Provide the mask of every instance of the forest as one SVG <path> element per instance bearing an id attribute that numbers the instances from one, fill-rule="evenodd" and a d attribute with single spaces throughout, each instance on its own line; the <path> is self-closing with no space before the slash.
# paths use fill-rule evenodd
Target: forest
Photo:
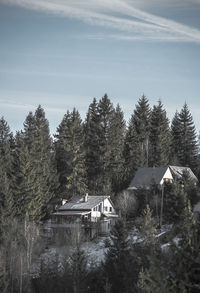
<path id="1" fill-rule="evenodd" d="M 194 219 L 193 206 L 200 200 L 199 187 L 192 183 L 186 173 L 182 180 L 165 186 L 163 225 L 171 228 L 161 237 L 155 237 L 163 230 L 160 226 L 154 200 L 159 191 L 155 185 L 147 194 L 143 190 L 127 195 L 126 190 L 138 167 L 148 167 L 173 165 L 190 167 L 196 176 L 200 178 L 199 140 L 191 113 L 186 102 L 180 112 L 176 111 L 171 122 L 160 99 L 151 109 L 148 99 L 143 95 L 138 101 L 128 122 L 126 122 L 120 105 L 114 106 L 106 93 L 100 100 L 94 98 L 89 107 L 83 122 L 78 110 L 67 111 L 53 136 L 50 134 L 49 123 L 45 116 L 45 110 L 39 105 L 34 113 L 29 112 L 24 122 L 24 128 L 14 135 L 3 116 L 0 120 L 0 292 L 7 293 L 61 292 L 66 293 L 94 292 L 101 293 L 162 292 L 200 292 L 200 223 Z M 38 259 L 44 249 L 39 231 L 42 222 L 50 217 L 52 200 L 59 199 L 68 199 L 75 195 L 82 195 L 86 193 L 93 195 L 110 195 L 121 215 L 105 245 L 106 249 L 104 261 L 100 264 L 89 263 L 80 241 L 75 241 L 73 252 L 69 253 L 70 242 L 66 244 L 66 256 L 61 263 L 58 257 L 50 265 L 41 260 L 39 274 L 33 275 L 31 271 L 34 259 Z M 137 236 L 140 241 L 133 243 L 130 239 L 129 230 L 130 220 L 134 222 Z"/>

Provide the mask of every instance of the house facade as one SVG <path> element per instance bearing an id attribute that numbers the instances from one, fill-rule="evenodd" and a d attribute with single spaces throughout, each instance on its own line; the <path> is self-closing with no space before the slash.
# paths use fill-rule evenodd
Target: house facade
<path id="1" fill-rule="evenodd" d="M 51 225 L 53 229 L 57 229 L 61 228 L 66 229 L 70 229 L 79 225 L 86 235 L 87 234 L 91 239 L 97 234 L 106 234 L 108 233 L 118 217 L 112 202 L 109 196 L 103 196 L 105 195 L 97 196 L 91 196 L 87 194 L 84 196 L 75 196 L 63 204 L 56 212 L 52 213 L 51 217 L 52 225 Z"/>

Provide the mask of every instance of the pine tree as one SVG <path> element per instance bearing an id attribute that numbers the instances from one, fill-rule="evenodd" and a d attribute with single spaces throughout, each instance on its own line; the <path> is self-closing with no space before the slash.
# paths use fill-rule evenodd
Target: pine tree
<path id="1" fill-rule="evenodd" d="M 172 256 L 171 261 L 172 263 L 171 268 L 172 282 L 173 287 L 172 288 L 173 292 L 177 292 L 179 289 L 183 292 L 199 292 L 200 288 L 200 231 L 200 227 L 199 223 L 195 224 L 193 215 L 189 201 L 181 216 L 182 221 L 180 221 L 179 230 L 179 235 L 180 239 L 178 245 L 174 244 L 171 245 L 171 252 Z"/>
<path id="2" fill-rule="evenodd" d="M 139 141 L 141 153 L 140 156 L 140 167 L 148 167 L 149 145 L 150 122 L 150 118 L 151 112 L 147 98 L 143 95 L 139 100 L 133 115 L 133 120 L 135 127 L 135 128 Z"/>
<path id="3" fill-rule="evenodd" d="M 10 185 L 10 180 L 9 180 L 5 171 L 3 167 L 2 159 L 0 159 L 0 238 L 3 231 L 7 225 L 10 219 L 12 219 L 12 218 L 14 214 L 14 203 L 12 191 Z"/>
<path id="4" fill-rule="evenodd" d="M 110 149 L 109 154 L 109 165 L 110 175 L 112 185 L 112 189 L 115 193 L 119 192 L 122 188 L 123 179 L 124 173 L 124 156 L 123 152 L 124 148 L 124 143 L 126 127 L 123 113 L 119 105 L 118 104 L 116 108 L 114 111 L 111 119 L 109 132 L 108 137 L 108 144 Z"/>
<path id="5" fill-rule="evenodd" d="M 85 254 L 83 250 L 81 250 L 80 246 L 78 243 L 74 252 L 71 257 L 71 270 L 72 274 L 73 290 L 74 293 L 79 293 L 84 292 L 84 286 L 86 282 L 87 274 L 87 259 Z"/>
<path id="6" fill-rule="evenodd" d="M 139 274 L 137 286 L 138 288 L 137 292 L 140 293 L 157 293 L 161 292 L 162 293 L 175 292 L 177 291 L 172 291 L 172 287 L 170 282 L 169 280 L 169 276 L 170 272 L 166 269 L 168 269 L 167 259 L 164 254 L 160 256 L 153 254 L 155 255 L 151 255 L 149 269 L 144 270 L 143 267 L 141 270 Z"/>
<path id="7" fill-rule="evenodd" d="M 1 166 L 2 166 L 4 171 L 6 172 L 7 176 L 9 176 L 11 171 L 12 166 L 12 162 L 11 145 L 10 146 L 12 134 L 10 131 L 10 127 L 9 126 L 3 117 L 0 120 L 0 158 L 2 159 Z"/>
<path id="8" fill-rule="evenodd" d="M 180 139 L 180 128 L 179 115 L 178 111 L 176 111 L 174 116 L 172 120 L 171 127 L 171 133 L 172 137 L 171 144 L 171 154 L 170 158 L 171 164 L 176 165 L 180 165 L 179 159 L 178 156 L 179 144 L 177 143 Z"/>
<path id="9" fill-rule="evenodd" d="M 145 246 L 153 247 L 156 243 L 156 237 L 155 239 L 156 231 L 157 231 L 156 228 L 157 225 L 155 221 L 152 216 L 152 213 L 148 204 L 143 212 L 143 219 L 141 224 L 139 227 L 139 234 L 142 239 L 143 239 L 142 244 Z"/>
<path id="10" fill-rule="evenodd" d="M 173 148 L 173 152 L 175 156 L 177 156 L 179 163 L 183 166 L 188 166 L 194 170 L 196 170 L 197 166 L 198 148 L 197 141 L 197 137 L 193 120 L 192 116 L 190 112 L 186 103 L 185 103 L 180 113 L 178 114 L 176 113 L 173 120 L 172 127 Z"/>
<path id="11" fill-rule="evenodd" d="M 105 276 L 106 281 L 111 287 L 111 292 L 122 292 L 126 293 L 130 292 L 134 292 L 134 280 L 132 272 L 132 261 L 130 253 L 130 245 L 126 228 L 125 223 L 120 218 L 116 223 L 112 231 L 110 236 L 111 240 L 108 250 L 105 256 L 105 261 L 103 265 Z"/>
<path id="12" fill-rule="evenodd" d="M 94 98 L 92 103 L 90 104 L 87 115 L 84 127 L 85 140 L 86 162 L 87 177 L 88 187 L 90 193 L 98 194 L 101 190 L 102 186 L 101 181 L 101 175 L 100 152 L 100 130 L 101 126 L 100 123 L 100 119 L 98 109 L 98 105 L 96 99 Z"/>
<path id="13" fill-rule="evenodd" d="M 40 184 L 43 194 L 43 199 L 47 204 L 50 199 L 56 195 L 58 187 L 58 176 L 56 171 L 55 156 L 52 139 L 50 135 L 49 123 L 45 116 L 45 113 L 42 107 L 39 105 L 35 112 L 35 119 L 36 127 L 37 131 L 35 141 L 35 146 L 37 159 L 36 162 L 38 166 L 38 172 L 41 180 Z"/>
<path id="14" fill-rule="evenodd" d="M 169 184 L 165 184 L 164 191 L 163 215 L 166 222 L 175 224 L 176 222 L 177 224 L 180 220 L 180 216 L 182 212 L 186 205 L 187 195 L 185 192 L 184 187 L 179 183 L 181 182 L 174 182 Z"/>
<path id="15" fill-rule="evenodd" d="M 28 150 L 28 146 L 25 145 L 24 136 L 22 132 L 17 132 L 15 140 L 15 150 L 13 156 L 13 160 L 12 183 L 12 187 L 15 204 L 14 214 L 21 219 L 25 218 L 26 214 L 29 214 L 28 209 L 28 205 L 35 196 L 34 191 L 34 186 L 35 176 L 34 170 L 32 164 L 31 157 Z"/>
<path id="16" fill-rule="evenodd" d="M 124 147 L 125 170 L 124 173 L 125 173 L 124 178 L 125 176 L 124 183 L 125 187 L 127 187 L 128 186 L 136 171 L 140 166 L 140 156 L 141 152 L 140 148 L 140 144 L 135 127 L 134 119 L 133 114 L 129 122 L 128 129 L 126 133 Z"/>
<path id="17" fill-rule="evenodd" d="M 153 109 L 151 116 L 150 135 L 150 147 L 149 160 L 150 166 L 165 166 L 169 163 L 170 149 L 170 144 L 171 146 L 170 140 L 171 138 L 169 128 L 169 121 L 167 117 L 166 116 L 166 112 L 163 108 L 161 101 L 159 101 L 157 106 L 154 106 Z"/>
<path id="18" fill-rule="evenodd" d="M 49 131 L 49 124 L 45 116 L 45 112 L 39 105 L 36 110 L 34 116 L 31 111 L 27 117 L 24 124 L 24 133 L 23 133 L 25 144 L 28 150 L 29 160 L 28 164 L 32 167 L 29 173 L 30 179 L 28 187 L 30 192 L 29 195 L 30 195 L 27 206 L 27 211 L 26 211 L 28 218 L 33 220 L 38 221 L 46 215 L 46 208 L 49 201 L 54 195 L 54 185 L 56 185 L 56 176 L 55 172 L 53 168 L 52 155 L 52 144 Z"/>
<path id="19" fill-rule="evenodd" d="M 11 181 L 10 179 L 12 167 L 12 154 L 11 147 L 10 143 L 12 134 L 8 125 L 4 119 L 3 116 L 0 120 L 0 235 L 3 229 L 3 228 L 7 223 L 9 218 L 12 216 L 13 212 L 13 207 L 12 192 L 10 187 Z"/>
<path id="20" fill-rule="evenodd" d="M 55 144 L 57 165 L 60 183 L 60 191 L 62 196 L 70 197 L 74 195 L 79 195 L 85 193 L 87 189 L 86 180 L 85 154 L 84 147 L 84 138 L 82 122 L 78 111 L 75 108 L 71 113 L 67 112 L 57 130 L 56 140 Z"/>
<path id="21" fill-rule="evenodd" d="M 100 100 L 98 104 L 98 109 L 100 121 L 100 128 L 99 132 L 100 138 L 100 160 L 101 176 L 102 192 L 105 193 L 110 193 L 111 189 L 111 176 L 109 168 L 110 168 L 110 164 L 109 157 L 110 153 L 109 136 L 109 132 L 114 109 L 112 104 L 110 100 L 107 95 L 106 93 Z"/>

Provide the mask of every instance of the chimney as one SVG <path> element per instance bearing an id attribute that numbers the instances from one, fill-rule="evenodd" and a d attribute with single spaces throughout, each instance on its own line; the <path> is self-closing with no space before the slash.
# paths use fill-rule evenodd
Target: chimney
<path id="1" fill-rule="evenodd" d="M 84 202 L 87 202 L 88 200 L 88 193 L 86 193 L 86 195 L 84 197 Z"/>

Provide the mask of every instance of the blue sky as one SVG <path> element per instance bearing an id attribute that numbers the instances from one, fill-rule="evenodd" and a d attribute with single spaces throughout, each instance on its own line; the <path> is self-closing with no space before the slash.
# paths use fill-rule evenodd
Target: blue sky
<path id="1" fill-rule="evenodd" d="M 57 127 L 60 123 L 68 108 L 70 110 L 75 106 L 80 112 L 83 119 L 94 96 L 99 100 L 106 92 L 116 106 L 118 102 L 123 109 L 127 122 L 132 113 L 138 100 L 144 92 L 152 106 L 161 98 L 168 115 L 171 120 L 176 110 L 181 110 L 185 100 L 188 104 L 199 132 L 200 126 L 200 24 L 200 0 L 82 0 L 0 0 L 0 116 L 4 116 L 13 131 L 22 129 L 24 121 L 29 111 L 34 111 L 40 103 L 44 109 L 50 124 L 51 133 L 55 133 Z"/>

